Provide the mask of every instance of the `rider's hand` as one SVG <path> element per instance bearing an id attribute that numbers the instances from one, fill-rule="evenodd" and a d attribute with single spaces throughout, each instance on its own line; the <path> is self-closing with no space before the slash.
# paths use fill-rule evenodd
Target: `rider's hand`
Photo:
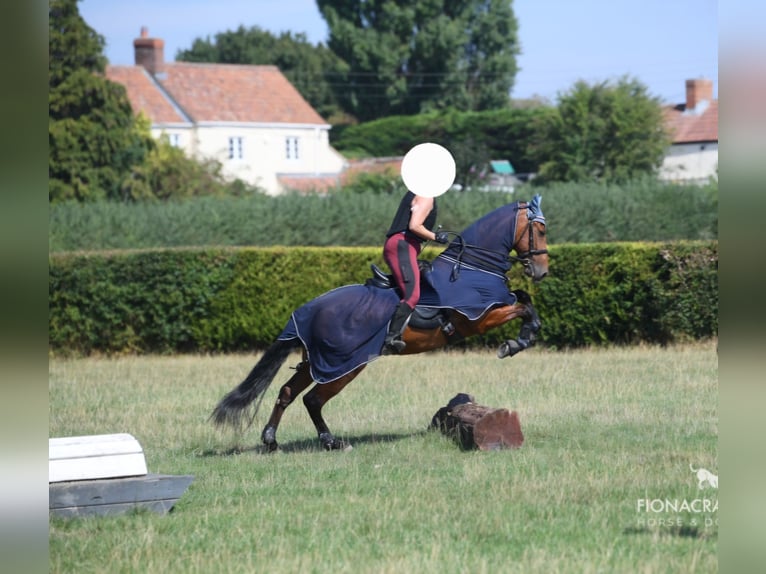
<path id="1" fill-rule="evenodd" d="M 449 236 L 448 232 L 444 231 L 440 231 L 435 233 L 435 241 L 438 243 L 445 244 L 449 242 Z"/>

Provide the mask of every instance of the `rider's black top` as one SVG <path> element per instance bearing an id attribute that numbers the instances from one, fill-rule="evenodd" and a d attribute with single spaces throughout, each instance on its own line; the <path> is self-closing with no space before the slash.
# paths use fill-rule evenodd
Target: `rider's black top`
<path id="1" fill-rule="evenodd" d="M 408 231 L 411 212 L 411 203 L 415 196 L 414 192 L 408 191 L 405 195 L 400 203 L 391 225 L 386 235 L 387 238 L 399 232 L 404 232 L 422 242 L 427 241 Z M 432 231 L 436 223 L 437 211 L 436 199 L 434 199 L 433 208 L 424 221 L 424 226 L 428 229 Z"/>

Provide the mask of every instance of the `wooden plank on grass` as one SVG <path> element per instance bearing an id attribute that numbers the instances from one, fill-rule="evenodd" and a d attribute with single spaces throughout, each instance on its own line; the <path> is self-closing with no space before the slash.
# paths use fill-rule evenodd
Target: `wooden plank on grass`
<path id="1" fill-rule="evenodd" d="M 49 510 L 51 514 L 66 517 L 97 515 L 112 515 L 121 514 L 136 509 L 144 509 L 163 514 L 170 510 L 195 478 L 191 475 L 163 475 L 153 474 L 140 477 L 119 478 L 115 479 L 49 483 Z"/>

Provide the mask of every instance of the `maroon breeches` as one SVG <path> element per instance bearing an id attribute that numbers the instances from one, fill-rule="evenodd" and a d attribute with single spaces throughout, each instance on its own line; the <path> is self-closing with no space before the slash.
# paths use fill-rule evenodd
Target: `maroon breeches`
<path id="1" fill-rule="evenodd" d="M 422 248 L 421 242 L 405 233 L 397 233 L 388 238 L 385 244 L 383 253 L 384 259 L 391 269 L 397 285 L 401 291 L 402 295 L 401 301 L 414 309 L 420 297 L 420 275 L 417 258 Z"/>

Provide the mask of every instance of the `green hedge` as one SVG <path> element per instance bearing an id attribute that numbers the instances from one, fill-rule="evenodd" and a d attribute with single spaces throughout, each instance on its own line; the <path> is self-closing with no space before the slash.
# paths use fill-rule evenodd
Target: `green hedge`
<path id="1" fill-rule="evenodd" d="M 718 328 L 718 241 L 694 242 L 573 245 L 558 246 L 551 250 L 551 273 L 538 287 L 534 302 L 540 313 L 544 326 L 542 338 L 549 346 L 559 348 L 616 343 L 635 343 L 642 342 L 663 344 L 716 337 Z"/>
<path id="2" fill-rule="evenodd" d="M 49 345 L 53 354 L 219 352 L 261 349 L 270 344 L 286 324 L 292 310 L 321 293 L 344 284 L 361 283 L 368 277 L 371 261 L 385 269 L 380 248 L 281 248 L 236 248 L 186 249 L 54 254 L 49 258 Z M 511 286 L 529 291 L 542 319 L 541 344 L 555 349 L 612 343 L 665 343 L 717 336 L 718 323 L 717 241 L 638 244 L 559 245 L 551 247 L 550 276 L 536 286 L 528 281 L 516 265 L 511 273 Z M 467 342 L 463 346 L 493 346 L 517 332 L 519 322 Z M 422 256 L 430 259 L 440 251 L 431 247 Z"/>
<path id="3" fill-rule="evenodd" d="M 88 250 L 226 246 L 382 246 L 386 232 L 404 191 L 400 179 L 378 177 L 377 181 L 365 180 L 368 185 L 350 186 L 328 196 L 308 195 L 196 198 L 183 201 L 123 203 L 59 204 L 51 206 L 49 218 L 49 252 Z M 538 191 L 542 196 L 550 241 L 557 244 L 650 241 L 710 240 L 717 239 L 718 187 L 715 182 L 702 186 L 668 184 L 647 178 L 620 185 L 576 184 L 558 184 L 539 188 L 524 183 L 513 193 L 469 191 L 447 193 L 439 198 L 439 223 L 446 230 L 459 231 L 492 210 L 513 201 L 530 199 Z M 386 182 L 397 191 L 389 193 L 381 191 Z"/>

